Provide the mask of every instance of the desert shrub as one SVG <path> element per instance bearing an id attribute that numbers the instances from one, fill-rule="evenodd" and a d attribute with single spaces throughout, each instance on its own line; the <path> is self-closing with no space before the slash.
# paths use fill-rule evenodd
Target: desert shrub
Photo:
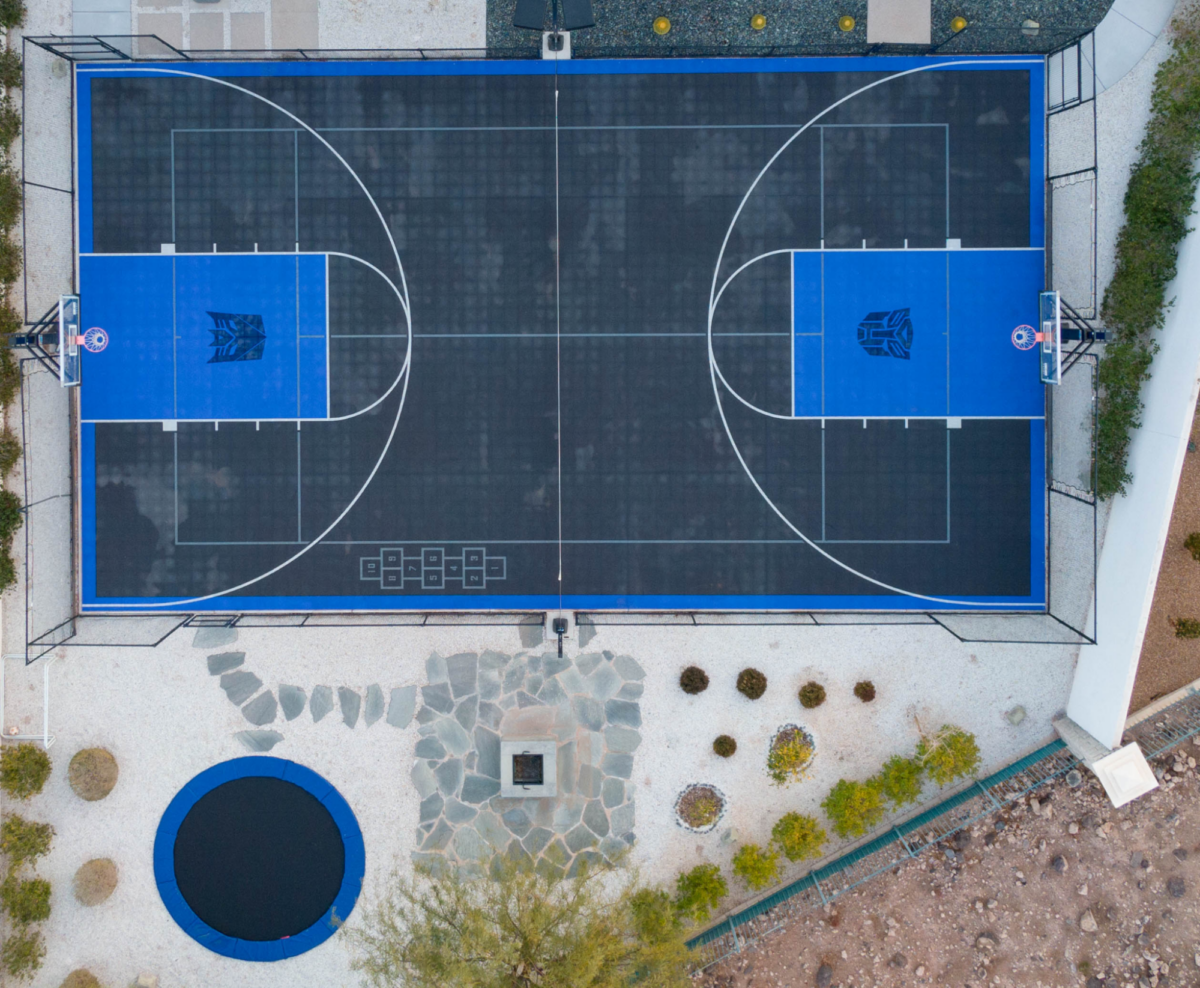
<path id="1" fill-rule="evenodd" d="M 803 707 L 810 709 L 816 708 L 825 702 L 826 696 L 825 688 L 820 684 L 814 681 L 809 681 L 799 689 L 799 699 Z"/>
<path id="2" fill-rule="evenodd" d="M 26 10 L 24 0 L 0 0 L 0 27 L 10 29 L 24 25 Z"/>
<path id="3" fill-rule="evenodd" d="M 842 779 L 836 784 L 821 805 L 832 823 L 835 831 L 842 839 L 862 836 L 879 823 L 885 812 L 883 793 L 876 781 L 861 782 Z"/>
<path id="4" fill-rule="evenodd" d="M 706 922 L 728 893 L 727 883 L 716 864 L 703 864 L 679 875 L 676 882 L 675 908 L 685 918 L 697 923 Z"/>
<path id="5" fill-rule="evenodd" d="M 1188 618 L 1170 619 L 1177 638 L 1186 639 L 1191 639 L 1200 638 L 1200 620 Z"/>
<path id="6" fill-rule="evenodd" d="M 720 735 L 713 741 L 713 749 L 716 754 L 724 758 L 730 757 L 737 751 L 737 744 L 735 739 L 728 735 Z"/>
<path id="7" fill-rule="evenodd" d="M 117 887 L 118 873 L 116 865 L 111 859 L 102 858 L 87 861 L 76 871 L 73 881 L 73 892 L 75 897 L 82 905 L 93 906 L 105 901 Z"/>
<path id="8" fill-rule="evenodd" d="M 776 879 L 779 870 L 778 853 L 768 847 L 764 849 L 754 844 L 745 844 L 733 856 L 733 871 L 752 890 L 758 890 L 767 887 Z"/>
<path id="9" fill-rule="evenodd" d="M 1188 550 L 1194 560 L 1200 562 L 1200 532 L 1191 532 L 1184 541 L 1184 548 Z"/>
<path id="10" fill-rule="evenodd" d="M 81 750 L 72 757 L 68 767 L 68 779 L 72 789 L 81 798 L 88 801 L 95 801 L 106 797 L 116 784 L 118 776 L 118 765 L 111 753 L 102 748 L 90 748 Z"/>
<path id="11" fill-rule="evenodd" d="M 682 671 L 680 678 L 680 686 L 684 692 L 692 695 L 701 693 L 708 688 L 709 678 L 702 668 L 695 666 L 690 666 Z"/>
<path id="12" fill-rule="evenodd" d="M 773 739 L 768 753 L 767 764 L 768 774 L 776 785 L 783 785 L 801 780 L 814 755 L 815 748 L 811 737 L 802 729 L 794 725 L 788 725 L 780 730 Z"/>
<path id="13" fill-rule="evenodd" d="M 756 700 L 764 694 L 767 686 L 767 678 L 762 672 L 753 668 L 746 668 L 741 671 L 737 678 L 737 690 L 752 700 Z"/>
<path id="14" fill-rule="evenodd" d="M 7 335 L 22 330 L 24 324 L 21 316 L 10 304 L 0 301 L 0 335 Z"/>
<path id="15" fill-rule="evenodd" d="M 0 543 L 9 544 L 23 520 L 22 503 L 20 497 L 12 491 L 0 490 Z"/>
<path id="16" fill-rule="evenodd" d="M 855 696 L 861 701 L 865 703 L 871 702 L 875 699 L 876 691 L 874 684 L 870 681 L 860 681 L 855 686 L 853 691 Z"/>
<path id="17" fill-rule="evenodd" d="M 0 903 L 15 924 L 24 926 L 43 921 L 50 916 L 50 903 L 51 887 L 48 881 L 38 878 L 21 880 L 11 875 L 0 884 Z"/>
<path id="18" fill-rule="evenodd" d="M 692 785 L 682 794 L 676 804 L 676 811 L 680 819 L 688 826 L 695 829 L 703 829 L 716 823 L 724 808 L 725 800 L 713 787 L 702 785 Z"/>
<path id="19" fill-rule="evenodd" d="M 8 871 L 11 874 L 27 863 L 31 864 L 48 852 L 55 833 L 54 829 L 50 824 L 27 820 L 15 814 L 6 817 L 0 827 L 0 850 L 8 859 L 9 864 Z"/>
<path id="20" fill-rule="evenodd" d="M 1200 19 L 1195 13 L 1174 20 L 1171 56 L 1158 67 L 1151 99 L 1152 114 L 1130 176 L 1124 200 L 1124 224 L 1118 236 L 1115 251 L 1115 271 L 1103 298 L 1101 313 L 1110 338 L 1100 364 L 1096 463 L 1098 495 L 1105 498 L 1122 492 L 1131 478 L 1126 465 L 1131 431 L 1140 425 L 1140 391 L 1158 344 L 1152 336 L 1162 325 L 1164 312 L 1170 303 L 1164 293 L 1176 274 L 1179 243 L 1186 234 L 1200 176 L 1195 167 L 1200 136 Z"/>
<path id="21" fill-rule="evenodd" d="M 897 755 L 888 760 L 875 778 L 884 796 L 897 808 L 916 802 L 920 797 L 922 787 L 923 763 L 915 758 L 906 758 Z"/>
<path id="22" fill-rule="evenodd" d="M 27 980 L 40 968 L 46 953 L 45 944 L 40 931 L 26 929 L 15 932 L 6 939 L 0 950 L 0 963 L 10 975 L 20 980 Z"/>
<path id="23" fill-rule="evenodd" d="M 675 909 L 668 893 L 660 888 L 640 888 L 630 896 L 629 904 L 633 919 L 633 925 L 640 940 L 649 943 L 658 943 L 674 938 L 682 925 L 680 915 Z"/>
<path id="24" fill-rule="evenodd" d="M 10 547 L 6 548 L 0 545 L 0 593 L 16 583 L 17 577 L 15 563 L 11 555 Z"/>
<path id="25" fill-rule="evenodd" d="M 19 245 L 7 234 L 0 233 L 0 285 L 13 285 L 19 278 L 22 266 L 22 257 Z"/>
<path id="26" fill-rule="evenodd" d="M 6 747 L 0 750 L 0 788 L 13 797 L 22 800 L 41 792 L 51 770 L 51 762 L 48 753 L 31 743 L 22 743 L 12 747 Z M 0 492 L 0 531 L 4 521 L 4 508 L 2 495 L 9 492 Z"/>
<path id="27" fill-rule="evenodd" d="M 13 400 L 20 388 L 21 380 L 21 375 L 19 367 L 8 348 L 0 349 L 0 407 L 7 406 Z M 8 242 L 0 234 L 0 252 L 2 252 L 4 244 Z M 13 311 L 6 306 L 8 312 Z M 4 267 L 0 262 L 0 268 Z"/>
<path id="28" fill-rule="evenodd" d="M 979 749 L 974 735 L 954 725 L 943 725 L 934 735 L 921 738 L 917 748 L 917 756 L 932 779 L 939 785 L 944 785 L 961 777 L 972 774 L 977 770 L 980 760 Z"/>
<path id="29" fill-rule="evenodd" d="M 772 830 L 772 840 L 789 861 L 797 861 L 818 856 L 827 838 L 826 831 L 815 818 L 789 811 L 776 823 Z"/>
<path id="30" fill-rule="evenodd" d="M 8 475 L 19 460 L 22 454 L 21 442 L 11 430 L 6 427 L 0 433 L 0 478 Z"/>
<path id="31" fill-rule="evenodd" d="M 0 227 L 7 229 L 13 228 L 20 215 L 22 194 L 20 180 L 10 168 L 0 168 Z M 19 131 L 19 117 L 15 118 L 15 127 L 11 102 L 7 100 L 0 100 L 0 147 L 10 143 Z"/>
<path id="32" fill-rule="evenodd" d="M 58 988 L 102 988 L 101 982 L 91 972 L 86 969 L 76 969 L 69 973 Z"/>
<path id="33" fill-rule="evenodd" d="M 21 88 L 23 81 L 22 61 L 15 49 L 9 48 L 0 52 L 0 85 L 7 89 Z"/>

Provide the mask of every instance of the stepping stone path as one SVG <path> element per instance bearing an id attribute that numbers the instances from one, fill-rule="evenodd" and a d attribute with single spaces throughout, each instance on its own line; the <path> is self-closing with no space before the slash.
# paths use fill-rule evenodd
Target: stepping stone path
<path id="1" fill-rule="evenodd" d="M 611 858 L 634 843 L 635 804 L 632 778 L 635 753 L 642 741 L 640 703 L 645 672 L 633 658 L 602 652 L 561 659 L 554 653 L 509 655 L 489 651 L 428 658 L 416 716 L 419 734 L 411 776 L 422 800 L 413 861 L 436 867 L 455 866 L 466 875 L 482 874 L 487 861 L 498 852 L 567 874 L 575 874 L 582 863 Z M 554 736 L 557 740 L 557 797 L 536 799 L 502 798 L 499 794 L 501 736 Z M 392 691 L 387 721 L 398 726 L 411 720 L 418 691 L 410 687 Z M 540 644 L 541 627 L 522 627 L 522 643 Z"/>

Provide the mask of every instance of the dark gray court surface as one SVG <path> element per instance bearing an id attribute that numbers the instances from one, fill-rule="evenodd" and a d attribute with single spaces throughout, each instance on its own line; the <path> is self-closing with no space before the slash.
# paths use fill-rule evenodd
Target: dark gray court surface
<path id="1" fill-rule="evenodd" d="M 399 284 L 400 275 L 384 228 L 350 170 L 362 179 L 396 241 L 412 311 L 411 369 L 403 374 L 408 328 L 388 282 L 352 259 L 329 258 L 329 393 L 331 422 L 91 422 L 83 421 L 83 602 L 97 609 L 173 599 L 191 608 L 499 607 L 556 606 L 613 607 L 1041 607 L 1044 600 L 1042 421 L 1034 417 L 791 420 L 760 415 L 722 391 L 723 423 L 710 368 L 706 322 L 715 263 L 735 212 L 758 172 L 796 130 L 840 97 L 919 63 L 909 58 L 759 62 L 575 64 L 567 76 L 540 62 L 370 67 L 344 65 L 203 67 L 285 109 L 325 138 L 347 165 L 281 110 L 207 78 L 80 70 L 81 139 L 90 149 L 89 175 L 81 163 L 81 251 L 107 253 L 314 251 L 353 254 Z M 1041 248 L 1041 68 L 1031 63 L 958 66 L 891 79 L 836 108 L 788 148 L 746 202 L 721 262 L 722 281 L 742 263 L 771 250 L 854 248 Z M 755 406 L 787 416 L 793 387 L 790 254 L 777 254 L 731 283 L 715 325 L 714 354 L 731 385 Z M 324 532 L 357 496 L 354 506 L 316 546 L 268 577 L 211 600 L 284 563 Z M 795 528 L 845 565 L 839 566 L 795 535 Z"/>

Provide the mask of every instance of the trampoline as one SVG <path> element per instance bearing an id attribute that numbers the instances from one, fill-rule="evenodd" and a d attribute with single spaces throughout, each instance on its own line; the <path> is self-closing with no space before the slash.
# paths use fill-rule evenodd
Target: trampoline
<path id="1" fill-rule="evenodd" d="M 862 58 L 276 64 L 82 65 L 78 67 L 80 325 L 104 331 L 105 348 L 83 354 L 80 411 L 81 599 L 84 610 L 664 609 L 1043 610 L 1046 602 L 1045 399 L 1036 350 L 1020 347 L 1044 286 L 1044 87 L 1040 57 Z"/>
<path id="2" fill-rule="evenodd" d="M 303 953 L 327 939 L 352 910 L 361 886 L 365 863 L 361 833 L 347 803 L 327 781 L 302 766 L 279 758 L 247 757 L 219 764 L 195 777 L 171 802 L 159 825 L 154 856 L 156 880 L 166 909 L 186 933 L 212 951 L 243 960 L 271 961 Z"/>

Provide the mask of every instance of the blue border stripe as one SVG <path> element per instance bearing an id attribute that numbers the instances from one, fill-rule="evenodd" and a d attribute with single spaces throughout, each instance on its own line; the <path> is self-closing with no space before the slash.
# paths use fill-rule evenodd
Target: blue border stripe
<path id="1" fill-rule="evenodd" d="M 96 599 L 96 502 L 95 497 L 96 475 L 95 424 L 82 422 L 80 430 L 80 454 L 81 460 L 80 481 L 81 563 L 82 599 L 85 603 Z"/>
<path id="2" fill-rule="evenodd" d="M 1046 439 L 1044 426 L 1038 428 L 1041 423 L 1030 421 L 1030 573 L 1030 593 L 1039 595 L 1048 602 L 1047 574 L 1046 559 L 1049 547 L 1049 539 L 1046 503 L 1048 497 L 1046 481 Z"/>
<path id="3" fill-rule="evenodd" d="M 203 771 L 187 782 L 172 800 L 160 819 L 153 850 L 153 867 L 159 894 L 168 912 L 184 932 L 209 950 L 239 960 L 261 962 L 277 961 L 296 956 L 316 947 L 334 934 L 338 927 L 333 917 L 343 922 L 350 915 L 361 891 L 365 869 L 365 847 L 360 828 L 349 804 L 330 782 L 309 768 L 289 760 L 264 756 L 249 756 L 220 763 Z M 342 884 L 328 913 L 303 932 L 274 941 L 247 941 L 222 934 L 206 924 L 187 903 L 176 883 L 174 868 L 174 847 L 180 826 L 197 801 L 217 787 L 236 778 L 276 778 L 290 782 L 316 797 L 331 815 L 344 842 L 344 867 Z"/>
<path id="4" fill-rule="evenodd" d="M 90 74 L 76 70 L 77 140 L 78 175 L 77 180 L 78 197 L 79 251 L 84 254 L 93 251 L 92 172 L 92 143 Z"/>
<path id="5" fill-rule="evenodd" d="M 1045 131 L 1047 124 L 1045 105 L 1045 81 L 1044 61 L 1029 68 L 1030 118 L 1030 247 L 1045 247 Z"/>

